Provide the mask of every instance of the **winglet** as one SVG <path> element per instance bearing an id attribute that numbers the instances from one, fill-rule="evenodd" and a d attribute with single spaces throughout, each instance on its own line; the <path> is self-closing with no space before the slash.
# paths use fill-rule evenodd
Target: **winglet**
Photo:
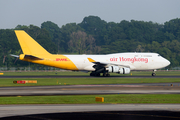
<path id="1" fill-rule="evenodd" d="M 96 61 L 90 58 L 86 58 L 90 61 L 88 62 L 96 62 Z"/>

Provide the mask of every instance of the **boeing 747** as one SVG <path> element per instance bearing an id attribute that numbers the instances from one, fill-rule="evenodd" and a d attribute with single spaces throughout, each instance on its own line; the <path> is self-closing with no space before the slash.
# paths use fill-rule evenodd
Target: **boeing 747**
<path id="1" fill-rule="evenodd" d="M 127 74 L 134 70 L 152 70 L 152 76 L 156 75 L 154 71 L 157 69 L 160 69 L 165 67 L 169 65 L 170 63 L 169 61 L 158 54 L 156 53 L 137 53 L 135 52 L 110 54 L 104 55 L 59 55 L 51 54 L 47 51 L 23 30 L 15 30 L 16 35 L 20 44 L 23 54 L 18 55 L 13 55 L 11 56 L 17 57 L 21 60 L 25 61 L 54 67 L 68 70 L 81 71 L 85 71 L 89 72 L 90 70 L 90 76 L 99 76 L 102 72 L 103 76 L 110 76 L 109 72 L 110 73 Z"/>

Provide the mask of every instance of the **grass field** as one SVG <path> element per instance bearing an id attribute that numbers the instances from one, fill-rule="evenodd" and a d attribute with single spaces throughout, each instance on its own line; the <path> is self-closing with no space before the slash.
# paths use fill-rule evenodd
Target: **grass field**
<path id="1" fill-rule="evenodd" d="M 101 103 L 99 102 L 95 102 L 95 97 L 102 97 L 106 98 L 104 103 L 118 104 L 143 103 L 165 103 L 180 104 L 180 95 L 178 94 L 117 94 L 115 95 L 81 95 L 53 96 L 28 96 L 6 97 L 0 97 L 0 104 L 54 104 L 94 104 Z M 0 78 L 0 87 L 15 86 L 32 86 L 53 85 L 70 85 L 91 84 L 112 84 L 145 83 L 164 83 L 166 82 L 171 83 L 176 82 L 180 82 L 180 78 L 153 78 L 155 77 L 149 78 L 128 78 L 124 77 L 116 78 L 116 77 L 108 79 L 108 76 L 107 78 L 99 77 L 94 77 L 90 78 L 33 78 L 29 79 L 25 78 Z M 42 75 L 61 75 L 65 76 L 76 75 L 89 76 L 89 73 L 77 72 L 4 72 L 5 77 L 6 76 L 11 76 L 15 75 L 19 76 Z M 159 71 L 155 73 L 159 76 L 165 75 L 172 76 L 180 75 L 180 71 Z M 14 79 L 15 80 L 37 80 L 37 84 L 13 84 Z M 139 75 L 150 76 L 152 72 L 151 71 L 143 72 L 137 72 L 135 71 L 131 74 L 135 76 Z M 117 76 L 119 74 L 111 74 L 112 76 L 115 75 Z"/>
<path id="2" fill-rule="evenodd" d="M 73 71 L 43 71 L 45 72 L 40 71 L 36 71 L 32 72 L 33 71 L 27 72 L 29 71 L 25 72 L 20 72 L 16 71 L 18 72 L 1 72 L 4 73 L 4 76 L 21 76 L 32 75 L 34 76 L 39 75 L 37 76 L 42 75 L 42 76 L 45 75 L 50 75 L 54 76 L 58 75 L 69 76 L 73 75 L 72 76 L 78 75 L 77 76 L 81 75 L 82 76 L 89 76 L 90 72 L 88 73 Z M 156 71 L 157 76 L 176 76 L 180 75 L 180 71 Z M 152 71 L 133 71 L 131 72 L 132 74 L 132 76 L 151 76 Z M 112 77 L 113 76 L 131 76 L 131 74 L 128 74 L 124 75 L 115 73 L 110 73 Z"/>
<path id="3" fill-rule="evenodd" d="M 8 104 L 95 104 L 100 103 L 102 102 L 97 102 L 95 101 L 95 97 L 104 97 L 104 102 L 102 103 L 119 104 L 143 104 L 147 103 L 149 104 L 153 103 L 174 104 L 179 104 L 180 102 L 180 95 L 178 94 L 147 94 L 149 95 L 143 94 L 118 94 L 116 95 L 80 95 L 72 96 L 74 95 L 62 96 L 26 96 L 8 97 L 0 97 L 0 103 L 1 105 Z"/>
<path id="4" fill-rule="evenodd" d="M 30 79 L 24 78 L 0 78 L 0 87 L 11 86 L 34 86 L 53 85 L 73 85 L 92 84 L 120 84 L 137 83 L 167 83 L 180 82 L 180 79 L 178 78 L 153 78 L 155 77 L 149 78 L 128 78 L 124 77 L 116 78 L 116 77 L 108 79 L 108 77 L 93 77 L 89 78 L 28 78 Z M 14 75 L 21 76 L 27 76 L 25 75 L 32 76 L 30 75 L 34 76 L 38 75 L 39 76 L 50 75 L 54 75 L 54 76 L 58 75 L 67 76 L 75 75 L 84 76 L 89 76 L 89 74 L 88 73 L 78 72 L 6 72 L 5 71 L 4 76 L 10 76 Z M 157 75 L 167 75 L 169 76 L 180 75 L 180 71 L 159 71 L 158 70 Z M 37 84 L 13 84 L 13 81 L 17 81 L 18 80 L 37 80 Z M 132 76 L 143 75 L 150 76 L 151 72 L 151 71 L 140 72 L 134 71 L 133 73 L 132 71 Z M 119 74 L 112 74 L 112 76 L 115 75 L 117 76 Z"/>
<path id="5" fill-rule="evenodd" d="M 13 86 L 37 86 L 54 85 L 79 85 L 96 84 L 120 84 L 137 83 L 169 83 L 180 82 L 180 79 L 178 78 L 126 78 L 122 77 L 124 78 L 109 78 L 111 79 L 105 78 L 33 78 L 29 79 L 25 78 L 6 78 L 0 79 L 0 87 Z M 18 80 L 37 80 L 37 84 L 33 83 L 29 84 L 13 84 L 13 81 L 17 81 Z"/>

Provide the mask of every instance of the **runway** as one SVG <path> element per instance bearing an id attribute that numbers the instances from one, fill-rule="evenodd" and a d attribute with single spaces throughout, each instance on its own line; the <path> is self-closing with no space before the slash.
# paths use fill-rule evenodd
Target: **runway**
<path id="1" fill-rule="evenodd" d="M 46 86 L 31 86 L 11 87 L 0 87 L 0 96 L 30 96 L 49 95 L 87 95 L 106 94 L 180 94 L 180 83 L 173 83 L 173 86 L 171 86 L 171 83 L 144 83 L 142 84 L 119 84 L 105 85 L 107 84 L 101 85 L 66 85 Z"/>
<path id="2" fill-rule="evenodd" d="M 96 120 L 100 119 L 107 120 L 111 119 L 116 120 L 123 119 L 144 120 L 144 119 L 149 120 L 153 119 L 154 120 L 165 120 L 163 119 L 169 120 L 180 119 L 180 104 L 77 104 L 79 105 L 71 104 L 60 105 L 58 104 L 51 104 L 49 105 L 0 105 L 0 117 L 6 120 L 7 119 L 24 119 L 29 120 L 33 119 L 37 120 L 42 119 L 61 119 L 65 120 L 72 119 L 77 120 L 81 119 L 92 120 Z"/>
<path id="3" fill-rule="evenodd" d="M 155 76 L 149 76 L 151 75 L 147 76 L 132 76 L 134 75 L 130 76 L 117 76 L 119 75 L 115 76 L 105 77 L 101 76 L 97 77 L 93 76 L 84 76 L 80 75 L 82 76 L 78 75 L 77 76 L 75 75 L 66 76 L 64 75 L 48 75 L 46 76 L 42 75 L 44 76 L 40 76 L 36 75 L 38 76 L 0 76 L 0 78 L 180 78 L 180 76 L 157 76 L 159 75 Z"/>
<path id="4" fill-rule="evenodd" d="M 27 96 L 52 95 L 87 95 L 106 94 L 180 94 L 180 83 L 144 83 L 142 84 L 112 84 L 106 85 L 108 84 L 96 85 L 66 85 L 46 86 L 29 86 L 11 87 L 0 87 L 0 96 Z"/>

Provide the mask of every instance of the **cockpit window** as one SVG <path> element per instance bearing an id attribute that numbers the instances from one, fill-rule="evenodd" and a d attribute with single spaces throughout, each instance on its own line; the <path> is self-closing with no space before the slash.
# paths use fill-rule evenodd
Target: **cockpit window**
<path id="1" fill-rule="evenodd" d="M 160 57 L 159 53 L 158 56 L 159 57 Z"/>

